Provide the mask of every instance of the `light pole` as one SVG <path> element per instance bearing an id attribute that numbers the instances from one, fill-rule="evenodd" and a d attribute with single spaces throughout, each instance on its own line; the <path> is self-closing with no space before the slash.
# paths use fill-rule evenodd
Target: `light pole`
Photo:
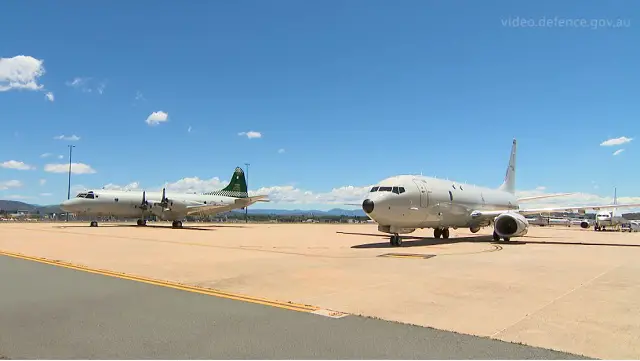
<path id="1" fill-rule="evenodd" d="M 68 198 L 66 199 L 70 199 L 70 184 L 71 178 L 72 158 L 72 149 L 76 146 L 72 145 L 68 145 L 69 149 L 69 159 L 68 178 Z M 66 212 L 66 220 L 68 223 L 69 219 L 69 212 Z"/>
<path id="2" fill-rule="evenodd" d="M 245 163 L 246 169 L 246 175 L 247 191 L 247 195 L 248 197 L 249 189 L 249 163 Z M 248 223 L 248 207 L 249 206 L 245 207 L 245 223 Z"/>

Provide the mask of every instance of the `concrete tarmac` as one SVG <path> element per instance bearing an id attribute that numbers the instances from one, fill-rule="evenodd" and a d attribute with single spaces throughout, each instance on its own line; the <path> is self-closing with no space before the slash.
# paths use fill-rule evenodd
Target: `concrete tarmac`
<path id="1" fill-rule="evenodd" d="M 350 315 L 339 319 L 210 296 L 101 275 L 0 255 L 0 357 L 26 359 L 347 359 L 579 359 L 575 355 L 495 340 Z"/>
<path id="2" fill-rule="evenodd" d="M 375 225 L 321 224 L 228 224 L 185 223 L 185 229 L 171 229 L 167 222 L 150 223 L 146 228 L 131 224 L 101 223 L 99 227 L 88 227 L 88 223 L 0 223 L 0 250 L 133 275 L 169 281 L 282 302 L 291 302 L 344 312 L 524 344 L 605 359 L 639 359 L 640 352 L 640 233 L 598 232 L 577 227 L 531 227 L 528 234 L 508 242 L 492 242 L 490 227 L 474 234 L 464 229 L 452 230 L 450 239 L 433 239 L 431 230 L 419 230 L 406 237 L 401 248 L 390 247 L 388 237 L 378 232 Z"/>

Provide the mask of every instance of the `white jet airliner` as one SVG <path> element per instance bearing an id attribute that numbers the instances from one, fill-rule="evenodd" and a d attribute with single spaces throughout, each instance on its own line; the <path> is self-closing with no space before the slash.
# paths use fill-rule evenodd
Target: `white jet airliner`
<path id="1" fill-rule="evenodd" d="M 621 212 L 616 207 L 609 210 L 605 210 L 597 212 L 594 227 L 594 231 L 606 231 L 607 229 L 612 230 L 620 230 L 623 225 L 629 223 L 629 221 L 623 217 Z M 614 205 L 618 204 L 617 203 L 617 189 L 614 189 Z M 588 228 L 588 225 L 582 224 L 581 225 L 582 228 Z"/>
<path id="2" fill-rule="evenodd" d="M 74 198 L 65 201 L 60 205 L 64 211 L 77 214 L 97 216 L 107 216 L 112 215 L 127 218 L 138 218 L 137 225 L 142 226 L 146 225 L 146 216 L 155 215 L 164 220 L 172 220 L 172 228 L 182 228 L 182 220 L 188 215 L 194 214 L 209 215 L 244 208 L 258 201 L 266 201 L 266 195 L 261 195 L 249 197 L 243 169 L 237 167 L 228 186 L 221 190 L 201 194 L 193 193 L 167 193 L 165 188 L 160 192 L 100 190 L 94 190 L 80 193 Z M 95 228 L 99 223 L 94 220 L 89 224 Z"/>
<path id="3" fill-rule="evenodd" d="M 369 218 L 378 223 L 378 231 L 391 234 L 390 240 L 391 246 L 400 246 L 402 241 L 400 235 L 414 232 L 417 228 L 434 228 L 434 238 L 449 238 L 449 228 L 469 228 L 472 233 L 476 233 L 483 227 L 494 225 L 493 237 L 495 241 L 503 240 L 507 241 L 512 237 L 520 237 L 527 233 L 529 225 L 524 215 L 552 212 L 583 212 L 587 209 L 596 210 L 610 208 L 640 207 L 640 204 L 626 204 L 591 206 L 573 206 L 553 208 L 520 209 L 519 202 L 537 199 L 568 195 L 568 193 L 520 198 L 515 197 L 516 153 L 516 141 L 514 138 L 507 171 L 502 185 L 496 189 L 481 187 L 449 180 L 413 175 L 399 175 L 382 180 L 379 184 L 371 188 L 367 198 L 362 202 L 362 208 Z"/>

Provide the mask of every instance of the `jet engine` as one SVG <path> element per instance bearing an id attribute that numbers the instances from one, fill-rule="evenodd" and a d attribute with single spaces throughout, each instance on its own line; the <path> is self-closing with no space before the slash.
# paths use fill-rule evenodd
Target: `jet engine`
<path id="1" fill-rule="evenodd" d="M 583 221 L 580 223 L 580 227 L 586 229 L 587 227 L 588 229 L 590 225 L 589 222 L 585 221 Z"/>
<path id="2" fill-rule="evenodd" d="M 501 214 L 495 218 L 494 223 L 494 230 L 499 236 L 504 238 L 517 237 L 527 234 L 529 224 L 525 217 L 518 213 L 509 212 Z"/>

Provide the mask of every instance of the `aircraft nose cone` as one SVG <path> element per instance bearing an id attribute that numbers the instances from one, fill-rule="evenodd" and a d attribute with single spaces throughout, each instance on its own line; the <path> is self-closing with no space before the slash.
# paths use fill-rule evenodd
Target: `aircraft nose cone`
<path id="1" fill-rule="evenodd" d="M 362 209 L 363 209 L 365 213 L 371 213 L 374 209 L 374 203 L 372 200 L 368 199 L 367 199 L 363 201 L 362 205 Z"/>
<path id="2" fill-rule="evenodd" d="M 61 203 L 60 207 L 63 211 L 68 212 L 72 211 L 72 201 L 70 200 L 66 200 Z"/>

